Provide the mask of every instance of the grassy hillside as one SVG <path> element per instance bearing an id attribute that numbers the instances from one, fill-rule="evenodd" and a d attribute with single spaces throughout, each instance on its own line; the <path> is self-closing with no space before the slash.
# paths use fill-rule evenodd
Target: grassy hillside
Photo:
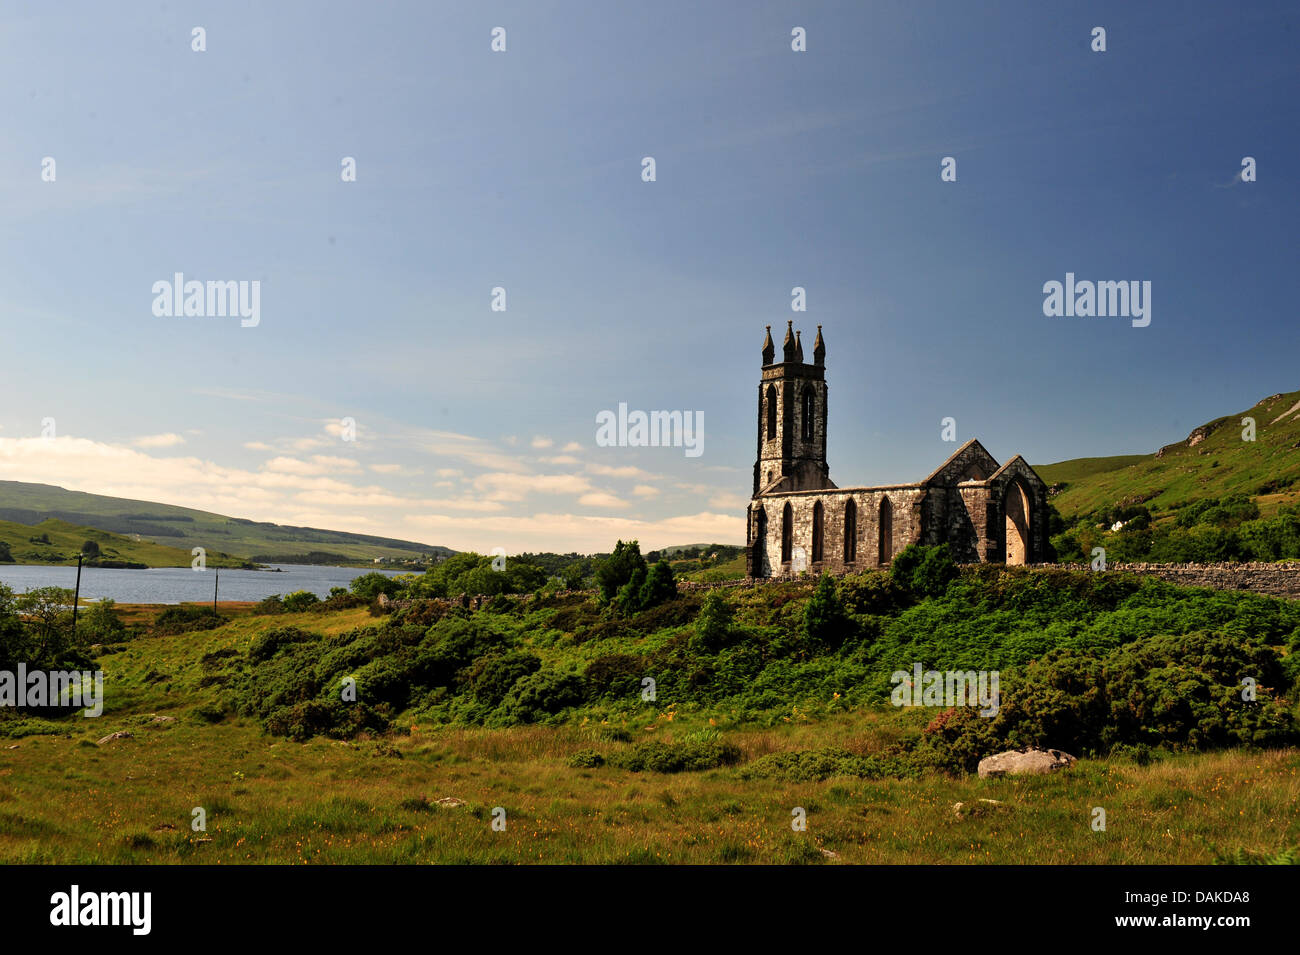
<path id="1" fill-rule="evenodd" d="M 425 555 L 451 555 L 449 548 L 396 539 L 246 520 L 183 507 L 65 490 L 57 486 L 0 480 L 0 520 L 32 526 L 49 518 L 141 539 L 188 553 L 195 546 L 204 546 L 210 553 L 221 552 L 245 559 L 266 559 L 318 554 L 317 562 L 368 562 L 377 557 L 412 559 Z"/>
<path id="2" fill-rule="evenodd" d="M 1273 514 L 1281 505 L 1300 502 L 1300 391 L 1267 397 L 1251 408 L 1212 421 L 1194 430 L 1188 437 L 1153 454 L 1075 459 L 1034 468 L 1049 485 L 1058 485 L 1051 502 L 1066 517 L 1117 505 L 1146 504 L 1154 512 L 1184 502 L 1239 493 L 1257 498 L 1262 513 Z M 1243 440 L 1242 418 L 1255 419 L 1255 441 Z"/>
<path id="3" fill-rule="evenodd" d="M 190 566 L 192 559 L 191 550 L 161 544 L 49 518 L 34 525 L 0 520 L 0 543 L 7 544 L 14 562 L 28 564 L 76 565 L 78 553 L 87 540 L 94 540 L 100 547 L 100 565 L 112 566 L 117 561 L 156 567 Z M 215 567 L 233 567 L 246 566 L 248 561 L 210 550 L 206 556 L 208 564 Z"/>

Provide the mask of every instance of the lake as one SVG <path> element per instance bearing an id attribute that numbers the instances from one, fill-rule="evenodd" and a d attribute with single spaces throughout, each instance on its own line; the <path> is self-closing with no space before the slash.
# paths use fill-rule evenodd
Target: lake
<path id="1" fill-rule="evenodd" d="M 112 598 L 120 603 L 168 604 L 212 601 L 215 569 L 197 572 L 189 567 L 136 570 L 83 567 L 80 591 L 82 599 Z M 323 598 L 327 597 L 331 587 L 347 587 L 355 577 L 374 571 L 363 568 L 305 565 L 267 565 L 283 572 L 220 569 L 218 601 L 257 601 L 273 594 L 285 595 L 298 590 L 308 590 Z M 74 589 L 77 568 L 65 566 L 24 565 L 0 564 L 0 581 L 18 593 L 38 587 L 52 586 Z M 395 577 L 399 571 L 378 571 Z"/>

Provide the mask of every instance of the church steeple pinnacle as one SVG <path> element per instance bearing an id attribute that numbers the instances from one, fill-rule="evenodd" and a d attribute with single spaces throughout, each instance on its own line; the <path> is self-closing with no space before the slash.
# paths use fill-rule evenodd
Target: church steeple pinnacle
<path id="1" fill-rule="evenodd" d="M 819 324 L 816 338 L 814 346 L 814 363 L 819 366 L 824 365 L 826 351 L 821 330 L 822 326 Z"/>
<path id="2" fill-rule="evenodd" d="M 792 327 L 792 320 L 789 320 L 786 334 L 783 343 L 783 359 L 787 362 L 792 362 L 796 360 L 796 353 L 795 338 Z"/>
<path id="3" fill-rule="evenodd" d="M 796 331 L 795 352 L 795 356 L 797 361 L 802 364 L 804 361 L 804 356 L 801 341 L 801 331 Z"/>
<path id="4" fill-rule="evenodd" d="M 770 324 L 766 328 L 766 333 L 762 348 L 762 361 L 764 365 L 769 365 L 773 363 L 775 354 L 774 344 L 770 332 Z"/>

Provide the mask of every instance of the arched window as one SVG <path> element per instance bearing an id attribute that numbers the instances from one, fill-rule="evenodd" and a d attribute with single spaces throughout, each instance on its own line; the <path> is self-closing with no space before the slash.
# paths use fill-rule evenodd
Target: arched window
<path id="1" fill-rule="evenodd" d="M 823 561 L 823 527 L 824 509 L 821 501 L 816 501 L 813 511 L 812 544 L 812 561 L 815 563 Z"/>
<path id="2" fill-rule="evenodd" d="M 882 566 L 887 564 L 892 560 L 893 544 L 892 521 L 892 505 L 887 497 L 882 497 L 879 510 L 879 558 L 878 563 Z"/>
<path id="3" fill-rule="evenodd" d="M 790 562 L 792 547 L 792 514 L 791 505 L 787 502 L 784 507 L 782 519 L 781 560 L 783 564 Z"/>
<path id="4" fill-rule="evenodd" d="M 755 515 L 754 537 L 752 543 L 752 576 L 757 577 L 765 576 L 764 559 L 766 549 L 767 527 L 767 518 L 765 508 L 760 504 Z"/>
<path id="5" fill-rule="evenodd" d="M 846 504 L 844 515 L 844 534 L 843 558 L 846 564 L 856 561 L 856 536 L 857 530 L 856 503 L 851 497 Z"/>
<path id="6" fill-rule="evenodd" d="M 774 440 L 777 435 L 777 391 L 773 385 L 769 385 L 767 390 L 766 427 L 766 440 Z"/>
<path id="7" fill-rule="evenodd" d="M 811 387 L 804 389 L 802 396 L 801 423 L 801 432 L 802 440 L 813 440 L 814 433 L 815 396 Z"/>

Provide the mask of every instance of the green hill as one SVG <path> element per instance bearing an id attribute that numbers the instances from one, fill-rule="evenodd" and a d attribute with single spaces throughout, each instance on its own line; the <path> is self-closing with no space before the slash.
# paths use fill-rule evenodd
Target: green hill
<path id="1" fill-rule="evenodd" d="M 1249 409 L 1213 420 L 1193 430 L 1186 439 L 1164 447 L 1153 454 L 1074 459 L 1034 468 L 1052 488 L 1051 501 L 1066 518 L 1108 507 L 1145 504 L 1154 512 L 1192 501 L 1243 494 L 1256 499 L 1263 514 L 1275 513 L 1280 506 L 1300 500 L 1300 391 L 1267 397 Z M 1243 439 L 1245 417 L 1255 420 L 1255 441 Z"/>
<path id="2" fill-rule="evenodd" d="M 368 562 L 377 557 L 411 561 L 425 555 L 447 556 L 455 552 L 445 547 L 368 535 L 251 521 L 183 507 L 66 490 L 57 486 L 0 480 L 0 520 L 5 526 L 22 525 L 19 530 L 0 533 L 0 538 L 10 542 L 15 559 L 25 561 L 18 553 L 29 549 L 29 538 L 42 532 L 35 527 L 51 519 L 76 529 L 65 532 L 78 539 L 70 543 L 64 539 L 65 528 L 55 528 L 64 544 L 54 545 L 55 533 L 49 534 L 54 550 L 71 548 L 74 563 L 77 546 L 92 535 L 90 528 L 119 537 L 112 544 L 119 552 L 145 553 L 136 543 L 163 545 L 162 551 L 151 552 L 156 559 L 137 558 L 153 566 L 172 566 L 189 564 L 191 548 L 202 545 L 212 555 L 220 552 L 239 559 L 287 562 L 312 555 L 317 562 Z M 184 553 L 184 561 L 174 557 L 176 552 Z M 12 545 L 21 537 L 18 548 Z"/>
<path id="3" fill-rule="evenodd" d="M 13 562 L 27 564 L 76 565 L 78 555 L 86 541 L 93 541 L 99 546 L 100 556 L 88 563 L 92 566 L 146 566 L 150 567 L 189 566 L 192 560 L 191 551 L 113 533 L 92 527 L 75 525 L 63 520 L 49 518 L 34 525 L 0 520 L 0 559 L 6 547 Z M 207 564 L 217 567 L 250 566 L 246 560 L 210 550 L 206 555 Z"/>

